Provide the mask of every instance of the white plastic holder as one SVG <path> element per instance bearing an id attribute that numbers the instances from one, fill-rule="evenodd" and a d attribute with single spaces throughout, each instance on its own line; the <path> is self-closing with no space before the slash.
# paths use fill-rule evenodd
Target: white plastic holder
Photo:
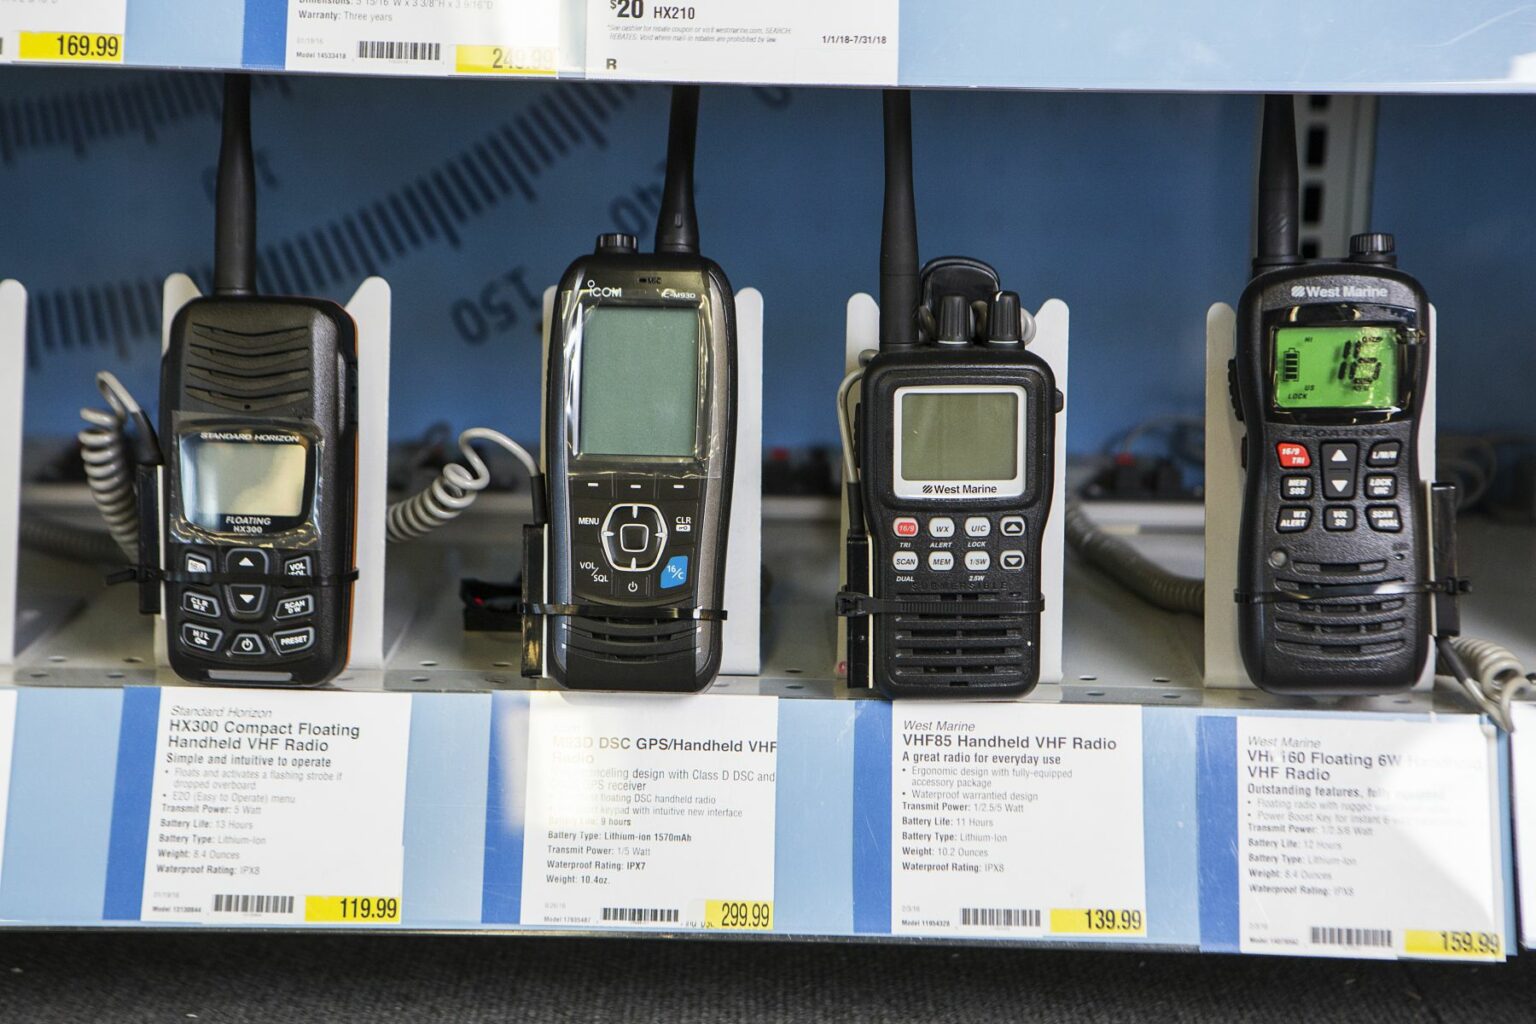
<path id="1" fill-rule="evenodd" d="M 27 297 L 25 288 L 15 280 L 0 281 L 0 665 L 12 665 L 17 654 L 18 618 L 19 537 L 23 438 L 23 409 L 26 354 L 25 333 Z"/>
<path id="2" fill-rule="evenodd" d="M 364 280 L 345 307 L 356 323 L 358 351 L 358 431 L 355 564 L 359 574 L 353 588 L 352 630 L 348 669 L 382 670 L 386 656 L 384 632 L 385 621 L 389 371 L 391 331 L 391 291 L 388 282 L 377 276 Z M 189 276 L 178 273 L 169 276 L 164 283 L 162 311 L 162 356 L 169 347 L 171 324 L 181 307 L 202 294 Z M 157 616 L 154 643 L 158 666 L 168 667 L 164 616 Z M 163 471 L 159 483 L 163 495 Z"/>
<path id="3" fill-rule="evenodd" d="M 1239 646 L 1237 584 L 1244 473 L 1240 465 L 1244 430 L 1231 403 L 1227 364 L 1235 355 L 1236 314 L 1232 307 L 1219 302 L 1208 308 L 1205 391 L 1205 525 L 1204 687 L 1218 689 L 1255 689 L 1244 667 Z M 1432 506 L 1427 498 L 1434 478 L 1436 425 L 1436 311 L 1431 305 L 1429 319 L 1430 354 L 1418 440 L 1418 462 L 1426 509 Z M 1433 687 L 1434 652 L 1432 648 L 1415 689 L 1424 690 Z"/>
<path id="4" fill-rule="evenodd" d="M 728 616 L 722 625 L 721 675 L 755 675 L 761 670 L 761 632 L 762 394 L 763 297 L 756 288 L 744 288 L 735 293 L 737 337 L 737 407 L 736 444 L 723 601 Z M 550 286 L 543 295 L 543 357 L 540 365 L 547 368 L 556 288 Z M 543 471 L 545 404 L 547 390 L 540 381 L 540 464 Z"/>
<path id="5" fill-rule="evenodd" d="M 1034 316 L 1037 332 L 1027 349 L 1051 367 L 1058 389 L 1066 398 L 1062 411 L 1056 415 L 1054 440 L 1052 501 L 1048 511 L 1041 547 L 1041 591 L 1044 601 L 1040 627 L 1040 684 L 1061 684 L 1063 677 L 1063 629 L 1067 419 L 1070 408 L 1070 391 L 1068 385 L 1069 307 L 1059 299 L 1048 299 Z M 878 349 L 880 313 L 876 300 L 866 293 L 856 293 L 847 302 L 845 316 L 845 372 L 858 368 L 863 352 Z M 837 630 L 837 675 L 846 677 L 847 621 L 840 621 Z M 840 519 L 843 537 L 848 527 L 846 496 L 844 492 Z M 839 544 L 839 584 L 847 586 L 846 571 Z M 855 404 L 857 385 L 848 403 L 851 409 Z M 844 464 L 842 477 L 846 493 L 847 468 Z"/>

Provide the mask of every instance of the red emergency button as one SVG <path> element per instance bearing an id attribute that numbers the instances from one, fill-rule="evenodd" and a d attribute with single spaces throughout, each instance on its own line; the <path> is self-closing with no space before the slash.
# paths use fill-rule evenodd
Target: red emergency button
<path id="1" fill-rule="evenodd" d="M 899 517 L 894 520 L 894 532 L 897 537 L 908 538 L 917 536 L 919 529 L 919 524 L 917 519 L 913 517 Z"/>
<path id="2" fill-rule="evenodd" d="M 1276 447 L 1279 463 L 1282 468 L 1291 469 L 1310 468 L 1310 456 L 1305 446 L 1301 444 L 1292 442 L 1279 442 Z"/>

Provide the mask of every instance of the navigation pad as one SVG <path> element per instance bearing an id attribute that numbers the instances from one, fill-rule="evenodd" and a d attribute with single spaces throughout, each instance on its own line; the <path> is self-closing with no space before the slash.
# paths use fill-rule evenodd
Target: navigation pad
<path id="1" fill-rule="evenodd" d="M 700 518 L 699 481 L 691 479 L 680 481 L 639 476 L 572 480 L 572 587 L 579 600 L 684 601 L 691 594 L 695 548 L 695 525 Z"/>

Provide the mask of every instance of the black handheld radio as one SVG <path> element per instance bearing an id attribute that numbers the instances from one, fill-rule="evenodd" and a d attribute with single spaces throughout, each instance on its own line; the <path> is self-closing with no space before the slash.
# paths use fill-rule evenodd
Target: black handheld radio
<path id="1" fill-rule="evenodd" d="M 850 682 L 864 662 L 875 685 L 889 696 L 1005 696 L 1028 692 L 1038 681 L 1041 598 L 1041 540 L 1052 499 L 1055 416 L 1064 404 L 1048 364 L 1024 348 L 1028 338 L 1017 294 L 999 290 L 996 271 L 980 261 L 954 257 L 931 261 L 919 275 L 911 159 L 910 96 L 905 90 L 885 92 L 885 185 L 880 278 L 880 348 L 864 369 L 855 440 L 859 487 L 850 487 L 849 587 L 867 578 L 870 592 L 840 594 L 839 612 L 849 618 Z"/>
<path id="2" fill-rule="evenodd" d="M 720 267 L 700 255 L 692 183 L 699 89 L 679 86 L 673 89 L 666 176 L 654 254 L 642 254 L 633 235 L 603 234 L 593 254 L 574 261 L 559 284 L 546 359 L 545 466 L 550 488 L 545 600 L 536 610 L 548 616 L 547 670 L 559 683 L 576 688 L 696 691 L 709 685 L 720 667 L 723 594 L 735 442 L 736 398 L 736 329 L 733 291 Z"/>
<path id="3" fill-rule="evenodd" d="M 177 674 L 189 680 L 221 683 L 315 685 L 340 673 L 348 657 L 354 570 L 357 420 L 355 324 L 342 306 L 322 299 L 256 295 L 255 197 L 249 121 L 250 79 L 233 74 L 225 79 L 222 143 L 217 176 L 214 294 L 188 302 L 175 316 L 162 366 L 159 430 L 162 448 L 163 557 L 160 569 L 170 665 Z"/>
<path id="4" fill-rule="evenodd" d="M 1418 458 L 1419 428 L 1429 361 L 1429 301 L 1420 283 L 1396 267 L 1393 238 L 1385 234 L 1356 235 L 1348 259 L 1303 260 L 1298 251 L 1298 175 L 1292 98 L 1270 96 L 1264 102 L 1254 274 L 1238 305 L 1235 359 L 1230 366 L 1233 406 L 1247 433 L 1243 443 L 1245 478 L 1238 571 L 1240 648 L 1247 672 L 1257 686 L 1275 693 L 1348 695 L 1390 692 L 1411 687 L 1425 666 L 1431 629 L 1429 523 Z"/>

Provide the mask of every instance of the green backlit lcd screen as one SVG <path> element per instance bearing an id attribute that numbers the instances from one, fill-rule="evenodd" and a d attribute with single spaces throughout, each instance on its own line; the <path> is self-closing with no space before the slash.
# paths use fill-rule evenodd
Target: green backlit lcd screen
<path id="1" fill-rule="evenodd" d="M 1273 362 L 1273 391 L 1275 407 L 1283 409 L 1393 409 L 1399 404 L 1399 356 L 1398 331 L 1391 326 L 1285 327 L 1274 331 Z"/>
<path id="2" fill-rule="evenodd" d="M 581 354 L 578 449 L 581 454 L 689 457 L 695 455 L 699 392 L 698 312 L 691 308 L 667 308 L 608 306 L 591 309 L 585 320 Z"/>

